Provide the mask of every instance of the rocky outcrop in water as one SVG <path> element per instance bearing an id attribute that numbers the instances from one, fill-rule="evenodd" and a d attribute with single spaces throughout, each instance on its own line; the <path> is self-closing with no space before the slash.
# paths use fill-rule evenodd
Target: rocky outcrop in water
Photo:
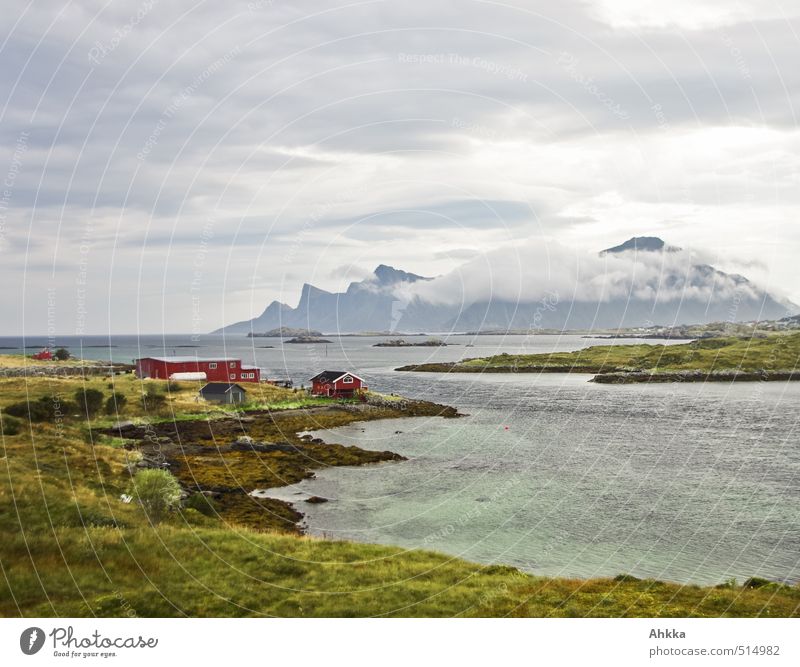
<path id="1" fill-rule="evenodd" d="M 763 370 L 754 372 L 734 371 L 704 372 L 700 371 L 660 372 L 655 373 L 641 372 L 627 372 L 605 373 L 597 375 L 589 381 L 602 384 L 664 383 L 681 382 L 723 382 L 786 381 L 800 381 L 800 371 L 767 371 Z"/>

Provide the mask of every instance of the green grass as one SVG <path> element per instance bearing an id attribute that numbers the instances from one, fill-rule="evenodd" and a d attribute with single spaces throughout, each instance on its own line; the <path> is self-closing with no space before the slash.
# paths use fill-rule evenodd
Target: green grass
<path id="1" fill-rule="evenodd" d="M 373 616 L 787 616 L 800 614 L 800 588 L 753 580 L 746 586 L 729 584 L 719 588 L 679 585 L 631 578 L 587 580 L 552 579 L 530 576 L 505 566 L 483 566 L 432 552 L 307 538 L 285 533 L 249 528 L 225 513 L 207 516 L 192 508 L 172 513 L 159 525 L 151 525 L 140 507 L 119 500 L 130 486 L 130 466 L 140 458 L 137 452 L 128 452 L 116 438 L 98 437 L 83 417 L 60 423 L 25 424 L 19 435 L 0 437 L 0 615 L 9 616 Z M 196 455 L 192 461 L 196 474 L 245 476 L 292 476 L 305 470 L 282 454 L 269 458 L 240 452 L 236 461 Z M 265 439 L 306 428 L 358 419 L 352 412 L 332 410 L 330 414 L 285 410 L 254 424 L 256 437 Z M 64 378 L 45 381 L 20 379 L 0 382 L 0 408 L 29 395 L 34 399 L 56 390 L 67 394 L 84 381 Z M 371 454 L 360 449 L 316 444 L 309 467 L 346 462 L 357 463 Z M 175 395 L 167 411 L 199 409 L 185 389 Z M 135 396 L 139 385 L 126 379 L 115 386 Z M 132 400 L 129 417 L 145 418 L 140 405 Z M 87 380 L 87 385 L 103 390 L 107 379 Z M 186 422 L 199 434 L 208 424 Z M 216 449 L 209 441 L 209 456 Z"/>
<path id="2" fill-rule="evenodd" d="M 236 408 L 238 410 L 244 411 L 257 410 L 289 410 L 310 407 L 314 407 L 358 403 L 357 399 L 340 399 L 324 397 L 305 396 L 299 393 L 296 397 L 284 400 L 276 400 L 265 402 L 250 402 Z"/>
<path id="3" fill-rule="evenodd" d="M 470 359 L 450 364 L 426 364 L 404 367 L 398 370 L 464 372 L 572 372 L 601 373 L 642 371 L 652 373 L 667 373 L 683 371 L 701 371 L 709 373 L 736 371 L 754 372 L 759 371 L 786 371 L 797 370 L 800 363 L 800 333 L 772 335 L 764 338 L 710 338 L 684 344 L 668 345 L 659 344 L 599 345 L 572 352 L 522 355 L 501 354 L 489 357 Z"/>
<path id="4" fill-rule="evenodd" d="M 390 402 L 395 402 L 399 403 L 407 400 L 402 396 L 390 394 L 386 394 L 373 391 L 367 391 L 366 395 L 368 399 L 376 399 L 381 401 Z"/>
<path id="5" fill-rule="evenodd" d="M 11 585 L 0 583 L 0 610 L 4 615 L 139 616 L 589 616 L 784 616 L 797 613 L 798 590 L 788 587 L 778 590 L 681 586 L 653 581 L 573 580 L 532 577 L 506 567 L 484 567 L 429 552 L 256 533 L 245 530 L 213 529 L 191 525 L 191 517 L 186 524 L 121 529 L 103 526 L 81 529 L 57 527 L 51 531 L 15 533 L 3 548 L 4 558 L 14 561 L 3 569 Z"/>

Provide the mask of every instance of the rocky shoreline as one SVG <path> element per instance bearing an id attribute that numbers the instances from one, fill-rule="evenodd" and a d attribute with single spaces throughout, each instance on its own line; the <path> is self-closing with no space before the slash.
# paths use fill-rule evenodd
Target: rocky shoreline
<path id="1" fill-rule="evenodd" d="M 572 366 L 568 367 L 560 366 L 507 366 L 486 368 L 481 366 L 463 366 L 455 362 L 442 362 L 411 365 L 395 368 L 394 371 L 413 372 L 476 373 L 575 373 L 594 374 L 598 372 L 597 366 Z"/>
<path id="2" fill-rule="evenodd" d="M 596 383 L 607 384 L 661 383 L 676 382 L 753 382 L 776 381 L 800 381 L 800 371 L 769 371 L 763 370 L 754 372 L 732 371 L 707 372 L 701 371 L 687 371 L 658 373 L 636 372 L 619 372 L 598 374 L 590 380 Z"/>
<path id="3" fill-rule="evenodd" d="M 594 376 L 588 381 L 600 384 L 638 384 L 656 382 L 793 382 L 800 381 L 800 371 L 770 371 L 766 370 L 748 371 L 708 371 L 694 370 L 651 373 L 647 371 L 638 371 L 616 370 L 599 372 L 596 366 L 496 366 L 489 368 L 478 366 L 460 366 L 455 363 L 438 363 L 436 364 L 420 364 L 395 368 L 396 371 L 415 371 L 419 373 L 577 373 Z"/>
<path id="4" fill-rule="evenodd" d="M 330 443 L 300 434 L 307 431 L 331 428 L 359 421 L 416 416 L 439 416 L 450 418 L 461 416 L 454 408 L 424 401 L 402 399 L 374 404 L 350 404 L 277 411 L 253 411 L 213 420 L 174 420 L 151 423 L 122 422 L 95 432 L 100 434 L 125 440 L 125 449 L 136 453 L 131 459 L 131 468 L 167 468 L 177 477 L 187 497 L 196 496 L 195 504 L 207 506 L 209 515 L 254 529 L 302 533 L 301 521 L 304 516 L 291 503 L 273 498 L 251 495 L 254 490 L 286 486 L 314 476 L 314 471 L 325 467 L 343 465 L 348 466 L 406 460 L 401 455 L 390 451 L 376 451 Z"/>
<path id="5" fill-rule="evenodd" d="M 617 384 L 691 382 L 753 382 L 776 381 L 800 381 L 800 371 L 771 371 L 762 369 L 754 371 L 714 371 L 692 370 L 665 372 L 631 371 L 625 370 L 599 371 L 596 366 L 517 366 L 497 367 L 461 366 L 453 361 L 449 363 L 433 363 L 405 366 L 394 369 L 398 371 L 456 373 L 573 373 L 594 375 L 589 381 L 600 384 Z"/>

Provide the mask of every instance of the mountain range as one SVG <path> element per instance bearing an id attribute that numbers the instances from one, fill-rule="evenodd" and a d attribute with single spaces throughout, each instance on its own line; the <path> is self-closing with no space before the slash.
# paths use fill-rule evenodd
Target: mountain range
<path id="1" fill-rule="evenodd" d="M 531 296 L 526 299 L 478 299 L 470 303 L 460 299 L 452 304 L 441 298 L 431 298 L 441 278 L 426 277 L 380 264 L 366 280 L 351 283 L 345 292 L 333 293 L 304 283 L 296 308 L 274 300 L 258 317 L 229 325 L 213 333 L 259 333 L 280 327 L 314 329 L 330 333 L 387 332 L 452 332 L 487 330 L 592 329 L 661 325 L 698 324 L 722 321 L 773 320 L 798 312 L 800 307 L 765 291 L 741 275 L 725 273 L 706 263 L 695 263 L 679 248 L 668 245 L 658 237 L 635 237 L 617 246 L 601 251 L 598 256 L 606 262 L 617 262 L 600 276 L 614 276 L 617 289 L 604 298 L 581 297 L 576 289 L 569 300 L 537 285 L 531 286 Z"/>

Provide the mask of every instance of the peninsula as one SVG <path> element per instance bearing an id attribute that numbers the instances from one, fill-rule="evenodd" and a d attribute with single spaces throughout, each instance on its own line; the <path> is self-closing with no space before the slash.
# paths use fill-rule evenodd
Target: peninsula
<path id="1" fill-rule="evenodd" d="M 771 334 L 757 338 L 708 338 L 687 343 L 670 345 L 659 344 L 599 345 L 572 352 L 557 352 L 546 354 L 502 354 L 489 357 L 465 359 L 457 362 L 408 365 L 395 369 L 401 371 L 463 373 L 580 373 L 595 374 L 593 381 L 601 383 L 725 381 L 800 380 L 800 333 Z"/>

